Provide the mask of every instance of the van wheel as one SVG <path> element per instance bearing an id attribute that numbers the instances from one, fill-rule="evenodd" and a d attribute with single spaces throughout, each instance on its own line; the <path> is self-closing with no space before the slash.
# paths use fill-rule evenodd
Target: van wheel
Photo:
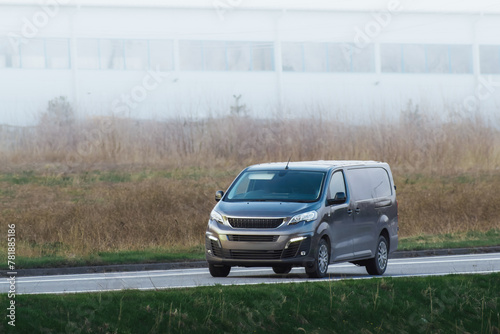
<path id="1" fill-rule="evenodd" d="M 209 268 L 210 274 L 214 277 L 227 277 L 232 267 L 224 265 L 219 265 L 209 264 Z"/>
<path id="2" fill-rule="evenodd" d="M 287 274 L 291 271 L 292 267 L 290 266 L 274 266 L 276 267 L 272 267 L 273 271 L 277 274 Z"/>
<path id="3" fill-rule="evenodd" d="M 376 254 L 374 258 L 367 260 L 366 269 L 369 275 L 382 275 L 386 271 L 388 260 L 388 250 L 387 241 L 385 237 L 381 235 L 378 240 L 378 242 L 376 250 Z"/>
<path id="4" fill-rule="evenodd" d="M 306 266 L 305 270 L 307 274 L 310 278 L 321 278 L 326 276 L 328 268 L 330 257 L 329 245 L 325 239 L 321 239 L 318 244 L 315 260 L 312 266 Z"/>

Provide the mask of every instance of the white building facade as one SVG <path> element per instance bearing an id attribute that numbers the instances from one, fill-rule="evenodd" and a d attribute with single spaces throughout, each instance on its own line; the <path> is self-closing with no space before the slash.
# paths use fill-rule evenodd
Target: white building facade
<path id="1" fill-rule="evenodd" d="M 441 118 L 456 113 L 467 115 L 481 113 L 494 120 L 500 109 L 500 4 L 488 0 L 470 1 L 427 1 L 380 0 L 340 1 L 298 0 L 280 1 L 242 0 L 100 1 L 82 0 L 10 1 L 0 0 L 0 123 L 24 125 L 34 121 L 38 113 L 46 108 L 48 100 L 65 95 L 81 116 L 118 114 L 126 117 L 155 118 L 224 116 L 233 111 L 256 117 L 283 116 L 299 117 L 312 113 L 354 121 L 398 117 L 402 110 L 423 110 Z"/>

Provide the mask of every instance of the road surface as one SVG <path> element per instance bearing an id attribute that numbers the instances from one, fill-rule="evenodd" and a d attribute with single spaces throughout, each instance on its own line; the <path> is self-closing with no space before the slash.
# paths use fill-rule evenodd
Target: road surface
<path id="1" fill-rule="evenodd" d="M 348 263 L 342 263 L 329 266 L 329 277 L 318 280 L 307 279 L 303 268 L 294 268 L 288 275 L 276 275 L 271 268 L 232 268 L 231 272 L 227 278 L 212 278 L 207 268 L 203 268 L 176 270 L 158 270 L 152 271 L 107 273 L 22 277 L 15 277 L 15 286 L 16 294 L 52 294 L 109 291 L 128 289 L 148 290 L 204 286 L 219 285 L 234 285 L 270 283 L 286 283 L 311 281 L 370 278 L 363 267 L 358 267 Z M 399 259 L 390 259 L 387 270 L 383 277 L 420 276 L 455 274 L 472 274 L 476 273 L 485 274 L 495 272 L 500 272 L 500 253 L 442 256 Z M 0 293 L 7 293 L 11 287 L 9 280 L 4 278 L 0 282 Z"/>

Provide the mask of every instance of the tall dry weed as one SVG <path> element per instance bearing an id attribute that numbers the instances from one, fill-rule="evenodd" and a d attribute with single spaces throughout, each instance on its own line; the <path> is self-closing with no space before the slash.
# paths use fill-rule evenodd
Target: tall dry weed
<path id="1" fill-rule="evenodd" d="M 409 172 L 431 172 L 444 173 L 477 170 L 495 170 L 500 168 L 500 131 L 487 125 L 480 119 L 463 119 L 437 123 L 424 116 L 414 116 L 402 117 L 399 123 L 374 121 L 368 125 L 353 125 L 330 119 L 255 119 L 244 117 L 211 118 L 199 120 L 142 121 L 109 117 L 54 125 L 46 121 L 29 131 L 18 131 L 15 142 L 0 134 L 0 152 L 4 166 L 26 164 L 55 163 L 73 170 L 88 170 L 104 164 L 111 166 L 123 165 L 188 166 L 241 166 L 252 163 L 267 161 L 334 159 L 369 159 L 386 161 L 396 168 Z"/>
<path id="2" fill-rule="evenodd" d="M 78 195 L 78 201 L 74 197 L 79 187 L 51 187 L 32 185 L 25 185 L 15 193 L 20 198 L 3 216 L 16 225 L 19 238 L 32 250 L 25 250 L 32 253 L 38 251 L 40 256 L 43 249 L 40 245 L 49 244 L 67 247 L 67 253 L 84 254 L 106 251 L 125 250 L 137 250 L 161 247 L 192 247 L 201 244 L 209 213 L 213 204 L 208 198 L 213 198 L 213 193 L 210 179 L 194 180 L 157 179 L 119 183 L 97 183 L 92 185 Z"/>

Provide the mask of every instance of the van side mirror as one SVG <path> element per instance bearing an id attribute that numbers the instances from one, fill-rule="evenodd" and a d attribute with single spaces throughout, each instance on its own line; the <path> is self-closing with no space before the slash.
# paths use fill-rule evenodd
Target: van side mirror
<path id="1" fill-rule="evenodd" d="M 345 203 L 346 199 L 346 194 L 343 192 L 338 192 L 334 195 L 336 196 L 332 199 L 328 199 L 328 205 L 339 204 Z"/>
<path id="2" fill-rule="evenodd" d="M 215 195 L 215 199 L 217 202 L 221 200 L 224 195 L 224 192 L 220 190 L 218 191 L 216 191 Z"/>

